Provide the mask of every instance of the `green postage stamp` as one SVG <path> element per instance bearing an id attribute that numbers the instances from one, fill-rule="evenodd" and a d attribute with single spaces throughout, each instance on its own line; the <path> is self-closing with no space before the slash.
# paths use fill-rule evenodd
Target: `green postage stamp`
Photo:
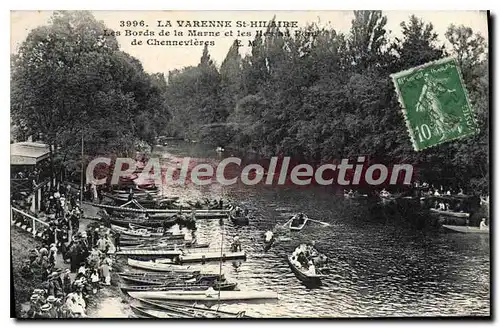
<path id="1" fill-rule="evenodd" d="M 409 133 L 415 150 L 419 151 L 442 143 L 472 135 L 477 132 L 477 127 L 469 100 L 457 61 L 453 58 L 445 58 L 440 60 L 428 63 L 414 68 L 391 75 L 401 104 Z"/>

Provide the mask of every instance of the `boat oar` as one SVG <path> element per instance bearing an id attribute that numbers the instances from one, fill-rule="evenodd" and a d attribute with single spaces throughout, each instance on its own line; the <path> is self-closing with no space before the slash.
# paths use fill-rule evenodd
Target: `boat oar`
<path id="1" fill-rule="evenodd" d="M 288 221 L 283 224 L 283 227 L 285 227 L 293 220 L 293 216 L 292 218 L 288 220 Z"/>
<path id="2" fill-rule="evenodd" d="M 307 220 L 312 221 L 323 225 L 324 226 L 332 226 L 328 223 L 312 219 L 309 219 Z"/>

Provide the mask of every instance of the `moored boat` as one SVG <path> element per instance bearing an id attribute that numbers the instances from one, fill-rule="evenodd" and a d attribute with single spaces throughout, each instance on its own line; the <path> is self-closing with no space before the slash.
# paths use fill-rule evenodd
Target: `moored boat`
<path id="1" fill-rule="evenodd" d="M 173 309 L 181 309 L 185 311 L 199 311 L 203 313 L 209 314 L 209 313 L 217 317 L 226 318 L 251 318 L 250 316 L 246 315 L 244 311 L 235 313 L 233 312 L 223 311 L 218 309 L 214 309 L 203 307 L 198 306 L 195 304 L 193 305 L 170 302 L 156 301 L 144 299 L 139 299 L 140 302 L 144 304 L 152 307 L 166 310 Z"/>
<path id="2" fill-rule="evenodd" d="M 179 264 L 188 263 L 199 262 L 203 263 L 208 261 L 219 260 L 226 261 L 224 260 L 229 260 L 246 259 L 246 253 L 243 251 L 232 252 L 229 250 L 223 250 L 222 252 L 219 250 L 191 249 L 193 250 L 182 250 L 180 255 L 175 259 Z M 161 263 L 172 263 L 172 260 L 168 259 L 164 260 L 163 259 L 159 259 L 154 262 Z"/>
<path id="3" fill-rule="evenodd" d="M 469 218 L 470 216 L 470 214 L 465 212 L 457 212 L 444 210 L 440 210 L 435 208 L 431 208 L 430 211 L 437 214 L 447 216 L 449 216 L 461 218 Z"/>
<path id="4" fill-rule="evenodd" d="M 180 301 L 207 301 L 211 302 L 219 300 L 222 301 L 267 300 L 277 300 L 279 295 L 275 292 L 245 291 L 216 291 L 211 289 L 204 291 L 174 291 L 130 292 L 128 293 L 131 297 L 141 299 L 167 300 Z"/>
<path id="5" fill-rule="evenodd" d="M 210 287 L 216 290 L 227 291 L 233 290 L 237 287 L 237 283 L 223 282 L 215 281 L 211 283 L 208 282 L 191 284 L 180 284 L 148 285 L 144 285 L 128 286 L 130 285 L 121 286 L 120 289 L 124 292 L 149 291 L 206 291 Z"/>
<path id="6" fill-rule="evenodd" d="M 191 273 L 198 271 L 188 266 L 173 265 L 157 263 L 149 261 L 141 261 L 135 260 L 128 258 L 128 265 L 137 268 L 147 270 L 165 272 Z"/>
<path id="7" fill-rule="evenodd" d="M 130 305 L 130 307 L 134 313 L 142 317 L 149 318 L 163 319 L 172 318 L 192 318 L 192 316 L 180 313 L 175 313 L 157 310 L 154 309 L 137 306 Z"/>
<path id="8" fill-rule="evenodd" d="M 229 216 L 230 219 L 233 224 L 238 225 L 248 225 L 249 223 L 249 217 L 246 215 L 240 215 L 238 216 L 233 213 L 230 213 Z"/>
<path id="9" fill-rule="evenodd" d="M 448 230 L 455 232 L 463 233 L 476 234 L 489 234 L 489 228 L 485 229 L 480 229 L 479 227 L 467 226 L 444 225 L 443 225 L 442 226 L 442 227 Z"/>

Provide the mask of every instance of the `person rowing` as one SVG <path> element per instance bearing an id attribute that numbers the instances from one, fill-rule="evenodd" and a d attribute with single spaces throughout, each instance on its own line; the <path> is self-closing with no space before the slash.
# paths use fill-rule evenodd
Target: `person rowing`
<path id="1" fill-rule="evenodd" d="M 266 243 L 272 242 L 270 241 L 273 239 L 274 235 L 272 231 L 269 230 L 265 232 L 265 239 Z"/>
<path id="2" fill-rule="evenodd" d="M 384 198 L 389 197 L 391 195 L 385 188 L 380 192 L 380 196 Z"/>
<path id="3" fill-rule="evenodd" d="M 306 217 L 304 213 L 298 213 L 294 219 L 293 220 L 294 226 L 302 226 L 300 225 L 304 224 Z"/>
<path id="4" fill-rule="evenodd" d="M 242 250 L 241 244 L 238 236 L 235 236 L 231 245 L 231 252 L 241 252 Z"/>

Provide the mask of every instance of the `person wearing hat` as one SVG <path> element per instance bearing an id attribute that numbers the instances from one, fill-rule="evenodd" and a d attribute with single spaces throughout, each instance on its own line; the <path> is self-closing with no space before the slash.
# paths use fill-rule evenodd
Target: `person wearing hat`
<path id="1" fill-rule="evenodd" d="M 31 267 L 31 263 L 30 260 L 25 260 L 21 269 L 21 276 L 23 276 L 25 278 L 32 278 L 34 273 Z"/>
<path id="2" fill-rule="evenodd" d="M 58 318 L 59 316 L 57 303 L 56 303 L 59 299 L 51 295 L 47 299 L 47 303 L 51 305 L 51 309 L 49 311 L 50 317 L 53 318 Z"/>
<path id="3" fill-rule="evenodd" d="M 47 319 L 51 319 L 52 318 L 50 312 L 51 308 L 52 310 L 52 305 L 49 303 L 45 303 L 47 304 L 42 305 L 40 309 L 41 309 L 41 312 L 39 318 Z"/>
<path id="4" fill-rule="evenodd" d="M 30 318 L 35 318 L 39 315 L 40 311 L 40 297 L 37 293 L 33 293 L 31 296 L 30 301 L 30 307 L 28 311 L 27 312 L 27 317 Z"/>
<path id="5" fill-rule="evenodd" d="M 70 219 L 72 231 L 73 234 L 77 233 L 79 229 L 80 211 L 78 205 L 76 205 L 73 209 L 70 214 Z"/>
<path id="6" fill-rule="evenodd" d="M 39 257 L 39 253 L 37 249 L 31 249 L 29 252 L 29 257 L 30 263 L 32 263 Z"/>
<path id="7" fill-rule="evenodd" d="M 55 243 L 53 243 L 50 245 L 49 254 L 49 259 L 53 266 L 56 266 L 57 256 L 57 251 L 58 251 L 57 247 Z"/>
<path id="8" fill-rule="evenodd" d="M 64 294 L 69 294 L 71 291 L 71 286 L 72 284 L 70 275 L 71 271 L 70 269 L 66 269 L 62 274 L 62 285 Z"/>

